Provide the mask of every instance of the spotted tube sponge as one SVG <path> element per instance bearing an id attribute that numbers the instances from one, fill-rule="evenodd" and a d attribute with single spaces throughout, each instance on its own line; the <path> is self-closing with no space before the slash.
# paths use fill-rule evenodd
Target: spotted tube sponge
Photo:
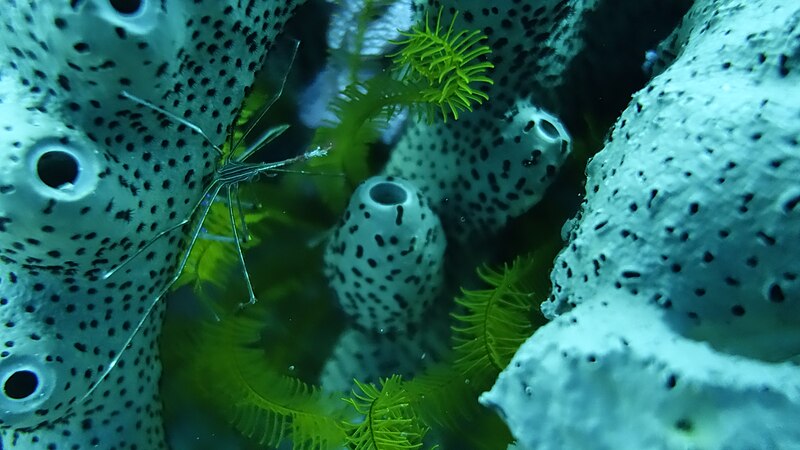
<path id="1" fill-rule="evenodd" d="M 430 198 L 431 207 L 439 214 L 450 241 L 470 244 L 502 229 L 510 219 L 523 213 L 539 202 L 572 149 L 570 136 L 557 114 L 546 112 L 542 108 L 555 80 L 548 78 L 554 67 L 562 68 L 572 60 L 578 49 L 562 47 L 562 52 L 553 52 L 554 44 L 564 41 L 571 44 L 579 26 L 558 29 L 562 18 L 571 16 L 573 3 L 554 0 L 517 2 L 513 4 L 487 7 L 486 2 L 474 0 L 442 0 L 430 5 L 427 1 L 415 0 L 417 12 L 432 6 L 442 6 L 442 24 L 454 20 L 455 30 L 481 30 L 488 38 L 481 42 L 492 49 L 485 57 L 494 67 L 487 75 L 494 83 L 479 86 L 489 100 L 472 112 L 460 115 L 458 121 L 411 124 L 405 131 L 394 148 L 384 174 L 406 178 L 415 183 Z M 548 82 L 548 89 L 541 89 Z"/>
<path id="2" fill-rule="evenodd" d="M 0 40 L 0 293 L 0 321 L 3 339 L 0 362 L 0 433 L 3 448 L 164 448 L 157 384 L 161 369 L 156 345 L 164 309 L 156 294 L 171 280 L 182 251 L 184 237 L 180 229 L 154 240 L 156 236 L 188 217 L 214 167 L 216 155 L 209 142 L 192 129 L 121 95 L 124 90 L 192 122 L 213 142 L 221 141 L 270 45 L 295 6 L 295 1 L 269 1 L 242 6 L 213 1 L 90 0 L 67 2 L 11 2 L 3 5 Z M 105 279 L 107 271 L 135 257 L 134 261 Z"/>
<path id="3" fill-rule="evenodd" d="M 471 238 L 499 231 L 509 219 L 521 215 L 541 200 L 547 188 L 572 150 L 571 138 L 565 127 L 557 117 L 535 106 L 527 99 L 521 99 L 506 111 L 489 111 L 482 109 L 464 115 L 455 123 L 413 124 L 397 144 L 385 169 L 386 174 L 403 177 L 416 184 L 423 193 L 431 199 L 431 206 L 440 216 L 449 237 L 467 243 Z"/>
<path id="4" fill-rule="evenodd" d="M 341 222 L 328 245 L 325 256 L 326 274 L 343 310 L 352 320 L 353 325 L 344 330 L 323 368 L 319 383 L 327 390 L 348 391 L 353 388 L 353 379 L 365 382 L 377 382 L 383 377 L 394 375 L 411 376 L 428 362 L 437 360 L 447 349 L 447 328 L 443 308 L 436 306 L 443 287 L 445 238 L 438 218 L 428 206 L 426 199 L 412 183 L 398 178 L 377 176 L 364 181 L 355 191 Z"/>
<path id="5" fill-rule="evenodd" d="M 365 329 L 381 333 L 405 332 L 410 324 L 419 324 L 437 297 L 443 284 L 443 262 L 446 243 L 439 219 L 431 210 L 426 199 L 414 185 L 405 180 L 393 177 L 376 176 L 367 180 L 357 187 L 341 220 L 328 244 L 325 254 L 325 272 L 343 310 L 352 320 L 354 324 Z"/>
<path id="6" fill-rule="evenodd" d="M 83 134 L 53 117 L 28 106 L 25 98 L 11 90 L 15 86 L 10 77 L 2 77 L 0 84 L 0 122 L 10 124 L 0 140 L 15 150 L 5 154 L 1 172 L 5 190 L 0 202 L 0 214 L 6 221 L 0 229 L 4 249 L 0 301 L 4 348 L 0 355 L 0 423 L 3 427 L 32 428 L 46 422 L 57 433 L 70 427 L 57 420 L 66 414 L 79 412 L 100 419 L 105 413 L 129 420 L 128 427 L 135 423 L 135 418 L 121 410 L 127 392 L 142 391 L 132 403 L 149 410 L 150 414 L 139 417 L 148 439 L 155 443 L 162 439 L 156 385 L 160 372 L 153 340 L 160 326 L 161 314 L 159 309 L 143 323 L 143 334 L 130 342 L 129 357 L 120 354 L 138 320 L 131 299 L 120 298 L 120 311 L 114 309 L 113 295 L 87 280 L 92 278 L 91 262 L 103 259 L 92 248 L 102 231 L 94 214 L 69 214 L 74 207 L 92 209 L 96 201 L 111 203 L 114 192 L 97 193 L 103 159 L 95 144 Z M 97 384 L 109 360 L 119 368 L 120 378 L 114 377 L 124 388 L 112 397 L 121 401 L 107 403 L 103 413 L 99 412 L 99 399 L 90 399 L 92 390 L 107 391 Z M 88 441 L 106 434 L 107 430 L 87 428 L 74 439 L 79 442 L 83 433 Z M 17 432 L 5 448 L 17 448 L 14 443 L 30 443 L 31 435 Z M 142 376 L 121 376 L 124 371 L 140 371 Z M 68 228 L 72 230 L 71 235 L 56 238 Z M 71 217 L 70 223 L 61 223 L 59 217 Z M 49 440 L 34 432 L 37 440 Z"/>

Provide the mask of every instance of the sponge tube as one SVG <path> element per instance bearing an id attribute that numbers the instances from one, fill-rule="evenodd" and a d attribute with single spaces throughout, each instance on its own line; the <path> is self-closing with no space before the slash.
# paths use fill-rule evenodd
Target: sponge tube
<path id="1" fill-rule="evenodd" d="M 427 201 L 412 183 L 398 178 L 379 176 L 368 179 L 356 189 L 342 220 L 329 243 L 325 255 L 326 274 L 343 310 L 356 325 L 377 332 L 405 332 L 408 327 L 421 322 L 425 313 L 439 293 L 443 280 L 443 260 L 446 244 L 444 234 L 439 220 L 429 207 Z"/>

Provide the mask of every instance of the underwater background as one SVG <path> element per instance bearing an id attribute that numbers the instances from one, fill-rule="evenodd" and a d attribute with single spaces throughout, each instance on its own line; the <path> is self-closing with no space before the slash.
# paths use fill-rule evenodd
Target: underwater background
<path id="1" fill-rule="evenodd" d="M 0 2 L 0 438 L 1 449 L 343 449 L 800 449 L 800 177 L 800 4 L 790 0 L 513 0 L 490 2 L 445 0 L 277 1 L 84 0 L 57 2 Z"/>

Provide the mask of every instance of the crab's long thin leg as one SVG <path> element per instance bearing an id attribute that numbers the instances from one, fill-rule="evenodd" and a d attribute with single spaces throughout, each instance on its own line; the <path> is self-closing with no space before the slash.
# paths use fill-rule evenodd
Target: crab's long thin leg
<path id="1" fill-rule="evenodd" d="M 201 211 L 201 213 L 197 223 L 193 228 L 189 243 L 185 250 L 177 269 L 174 275 L 158 294 L 157 298 L 161 297 L 168 292 L 172 285 L 176 283 L 180 277 L 189 259 L 192 250 L 201 232 L 205 220 L 208 215 L 213 203 L 214 198 L 218 195 L 224 184 L 214 182 L 211 186 L 215 186 L 211 195 L 211 201 L 208 202 Z"/>
<path id="2" fill-rule="evenodd" d="M 270 100 L 259 112 L 255 120 L 252 120 L 241 137 L 232 148 L 233 149 L 237 148 L 257 125 L 277 100 L 281 97 L 287 80 L 297 54 L 300 43 L 300 41 L 295 41 L 295 45 L 290 59 L 289 66 L 285 72 L 281 81 L 278 91 Z"/>
<path id="3" fill-rule="evenodd" d="M 239 187 L 238 182 L 231 187 L 234 191 L 233 196 L 235 199 L 238 212 L 242 229 L 242 242 L 247 242 L 250 240 L 250 236 L 246 221 L 246 218 L 242 204 L 239 194 Z M 228 209 L 232 209 L 232 205 L 230 205 Z"/>
<path id="4" fill-rule="evenodd" d="M 225 243 L 233 243 L 233 237 L 229 236 L 219 235 L 211 233 L 204 229 L 201 232 L 200 238 L 205 240 L 218 242 Z"/>
<path id="5" fill-rule="evenodd" d="M 229 216 L 232 230 L 241 268 L 245 279 L 249 297 L 248 305 L 255 304 L 257 300 L 255 295 L 247 268 L 240 242 L 235 217 L 233 212 L 233 208 L 229 208 Z M 232 187 L 237 185 L 235 184 L 232 186 L 228 185 L 227 189 L 228 201 L 232 203 Z M 245 306 L 242 303 L 240 307 Z"/>
<path id="6" fill-rule="evenodd" d="M 309 175 L 321 176 L 342 177 L 346 176 L 343 172 L 335 173 L 316 172 L 310 171 L 289 169 L 274 168 L 269 170 L 271 172 L 288 173 L 294 174 Z"/>
<path id="7" fill-rule="evenodd" d="M 236 149 L 234 146 L 234 140 L 235 126 L 238 120 L 238 113 L 236 117 L 233 122 L 228 131 L 228 135 L 227 139 L 228 145 L 228 152 L 222 159 L 221 163 L 224 165 L 231 161 L 233 158 L 234 153 Z"/>
<path id="8" fill-rule="evenodd" d="M 212 181 L 203 192 L 200 198 L 200 201 L 196 202 L 192 209 L 186 217 L 185 219 L 159 232 L 143 246 L 135 251 L 134 253 L 115 267 L 114 267 L 103 274 L 102 279 L 105 280 L 109 278 L 125 266 L 137 256 L 143 252 L 159 239 L 165 235 L 182 227 L 191 221 L 193 216 L 215 186 L 216 182 Z M 209 206 L 214 200 L 215 196 L 209 199 Z"/>
<path id="9" fill-rule="evenodd" d="M 235 161 L 239 162 L 243 162 L 253 154 L 271 142 L 283 133 L 289 128 L 289 125 L 282 124 L 269 129 L 255 142 L 251 145 L 240 155 L 235 158 Z"/>
<path id="10" fill-rule="evenodd" d="M 181 274 L 186 266 L 192 249 L 197 240 L 198 236 L 201 232 L 202 226 L 209 212 L 214 200 L 217 196 L 224 185 L 215 180 L 210 183 L 209 188 L 213 188 L 213 193 L 209 202 L 202 210 L 198 223 L 194 227 L 189 244 L 184 254 L 174 275 L 150 302 L 143 313 L 138 323 L 131 331 L 128 338 L 124 344 L 119 350 L 103 371 L 100 380 L 104 379 L 107 375 L 116 365 L 135 335 L 136 336 L 157 303 L 179 279 Z M 88 398 L 101 383 L 97 383 L 82 396 L 81 402 Z M 202 200 L 196 204 L 198 205 L 202 204 Z"/>
<path id="11" fill-rule="evenodd" d="M 201 136 L 209 144 L 215 149 L 219 156 L 223 156 L 223 151 L 215 144 L 211 140 L 200 127 L 148 101 L 138 97 L 126 91 L 122 91 L 121 96 L 154 110 L 166 116 L 173 121 L 183 125 L 189 128 Z"/>
<path id="12" fill-rule="evenodd" d="M 261 206 L 260 205 L 260 204 L 255 203 L 246 201 L 241 201 L 241 202 L 243 209 L 247 210 L 251 210 Z M 219 198 L 219 197 L 214 201 L 218 204 L 228 206 L 226 198 Z"/>
<path id="13" fill-rule="evenodd" d="M 301 161 L 305 161 L 314 158 L 324 156 L 327 154 L 327 149 L 323 149 L 318 147 L 312 150 L 296 156 L 280 161 L 268 163 L 249 164 L 252 168 L 251 178 L 269 172 L 283 171 L 281 167 L 287 166 Z"/>

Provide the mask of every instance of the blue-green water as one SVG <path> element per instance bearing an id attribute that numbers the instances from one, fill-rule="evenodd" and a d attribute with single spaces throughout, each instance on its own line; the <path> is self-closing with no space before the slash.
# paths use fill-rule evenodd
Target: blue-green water
<path id="1" fill-rule="evenodd" d="M 0 231 L 0 449 L 254 449 L 258 448 L 455 449 L 788 449 L 800 447 L 796 424 L 800 411 L 797 241 L 800 233 L 798 70 L 800 8 L 787 0 L 585 1 L 216 1 L 86 0 L 67 3 L 7 1 L 0 6 Z"/>

